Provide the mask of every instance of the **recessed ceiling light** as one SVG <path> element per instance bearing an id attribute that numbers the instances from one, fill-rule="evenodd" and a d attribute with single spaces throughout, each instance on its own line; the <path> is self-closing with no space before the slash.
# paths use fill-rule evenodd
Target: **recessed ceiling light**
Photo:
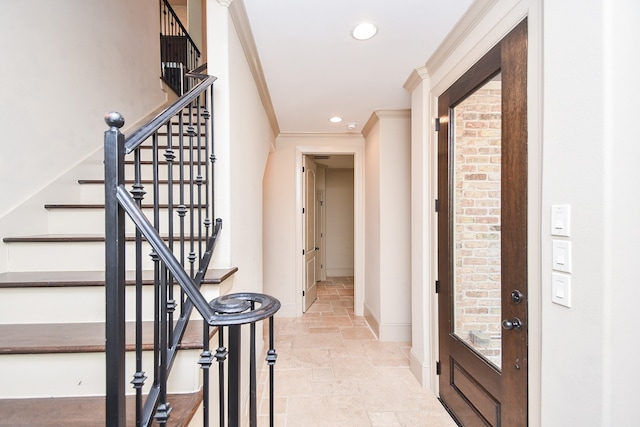
<path id="1" fill-rule="evenodd" d="M 342 121 L 343 120 L 342 118 L 338 116 L 334 116 L 329 119 L 330 122 L 334 123 L 338 123 Z"/>
<path id="2" fill-rule="evenodd" d="M 377 32 L 377 27 L 373 23 L 367 22 L 362 22 L 355 27 L 352 32 L 353 37 L 358 40 L 367 40 L 373 37 Z"/>

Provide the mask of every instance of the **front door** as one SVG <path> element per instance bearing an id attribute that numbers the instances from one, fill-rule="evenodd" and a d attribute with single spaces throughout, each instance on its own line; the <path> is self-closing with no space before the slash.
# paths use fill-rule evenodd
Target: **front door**
<path id="1" fill-rule="evenodd" d="M 304 277 L 303 300 L 304 311 L 307 311 L 317 297 L 316 276 L 316 265 L 318 250 L 316 226 L 317 217 L 316 214 L 316 171 L 317 167 L 315 163 L 309 156 L 304 155 L 303 180 L 303 243 L 304 241 L 303 255 L 305 259 L 303 277 Z"/>
<path id="2" fill-rule="evenodd" d="M 439 320 L 440 398 L 463 426 L 527 426 L 527 375 L 528 371 L 527 330 L 527 23 L 525 19 L 446 91 L 438 100 L 439 131 L 438 136 L 438 179 L 439 209 L 438 220 Z"/>

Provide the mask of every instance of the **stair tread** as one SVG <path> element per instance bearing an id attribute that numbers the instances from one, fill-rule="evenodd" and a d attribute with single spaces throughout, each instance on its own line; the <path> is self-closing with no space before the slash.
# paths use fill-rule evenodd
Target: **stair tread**
<path id="1" fill-rule="evenodd" d="M 104 286 L 105 282 L 105 275 L 104 271 L 46 271 L 42 272 L 10 272 L 0 273 L 0 288 L 46 287 L 98 286 Z M 228 268 L 209 268 L 202 283 L 205 284 L 220 284 L 232 275 L 238 270 L 236 266 Z M 154 272 L 150 270 L 142 271 L 143 284 L 148 285 L 153 284 L 153 280 Z M 135 284 L 135 271 L 128 271 L 126 274 L 126 282 L 129 286 Z"/>
<path id="2" fill-rule="evenodd" d="M 11 399 L 0 399 L 0 427 L 40 426 L 53 427 L 103 427 L 105 422 L 105 396 L 96 396 L 94 397 L 69 397 L 47 398 Z M 168 422 L 167 426 L 187 426 L 202 401 L 202 390 L 191 393 L 177 394 L 169 394 L 167 399 L 173 409 Z M 126 406 L 127 410 L 127 426 L 135 425 L 134 421 L 135 403 L 134 396 L 127 396 Z M 153 425 L 158 425 L 154 421 Z"/>
<path id="3" fill-rule="evenodd" d="M 40 235 L 16 236 L 3 238 L 3 242 L 8 243 L 48 242 L 104 242 L 105 238 L 104 234 L 42 234 Z M 135 235 L 125 235 L 125 240 L 130 242 L 135 241 Z M 161 239 L 168 240 L 168 236 L 163 234 Z M 189 236 L 184 236 L 185 241 L 189 241 Z M 179 236 L 174 236 L 174 240 L 179 240 Z"/>
<path id="4" fill-rule="evenodd" d="M 24 324 L 8 324 L 0 325 L 0 354 L 75 353 L 105 352 L 105 323 L 94 323 Z M 190 320 L 180 345 L 180 349 L 202 349 L 202 340 L 203 322 L 199 320 Z M 154 341 L 153 330 L 153 321 L 143 322 L 143 350 L 152 350 Z M 126 351 L 135 351 L 135 322 L 126 322 Z M 212 337 L 215 330 L 211 328 L 210 336 Z"/>
<path id="5" fill-rule="evenodd" d="M 79 179 L 77 182 L 80 184 L 104 184 L 104 179 Z M 155 182 L 151 179 L 142 179 L 139 183 L 146 184 L 152 184 Z M 133 178 L 124 180 L 124 184 L 133 184 L 136 182 Z M 161 179 L 157 181 L 160 184 L 168 184 L 168 179 Z M 177 179 L 173 179 L 173 183 L 177 185 L 181 182 Z M 206 180 L 202 180 L 202 184 L 206 184 Z M 189 180 L 185 180 L 185 184 L 189 183 Z M 206 163 L 201 163 L 202 166 Z"/>
<path id="6" fill-rule="evenodd" d="M 57 203 L 53 204 L 45 204 L 44 207 L 46 209 L 104 209 L 104 203 Z M 142 207 L 144 209 L 152 209 L 154 206 L 151 204 L 143 204 Z M 162 209 L 167 209 L 169 204 L 159 204 L 158 207 Z M 174 204 L 174 209 L 177 210 L 178 204 Z M 189 204 L 187 203 L 184 205 L 189 209 Z"/>

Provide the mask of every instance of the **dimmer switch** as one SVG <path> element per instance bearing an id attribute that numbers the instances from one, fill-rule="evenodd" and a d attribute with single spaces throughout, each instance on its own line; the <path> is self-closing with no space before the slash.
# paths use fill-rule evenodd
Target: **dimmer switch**
<path id="1" fill-rule="evenodd" d="M 555 236 L 570 237 L 570 205 L 552 205 L 551 220 L 551 234 Z"/>
<path id="2" fill-rule="evenodd" d="M 560 273 L 552 273 L 552 302 L 558 304 L 568 307 L 571 307 L 571 277 L 568 275 Z"/>
<path id="3" fill-rule="evenodd" d="M 552 254 L 553 258 L 553 270 L 571 273 L 571 241 L 553 240 Z"/>

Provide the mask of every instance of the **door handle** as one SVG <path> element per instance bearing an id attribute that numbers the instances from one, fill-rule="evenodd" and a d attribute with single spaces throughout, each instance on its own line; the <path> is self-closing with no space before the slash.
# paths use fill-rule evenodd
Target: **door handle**
<path id="1" fill-rule="evenodd" d="M 522 323 L 520 319 L 516 317 L 517 318 L 510 319 L 506 319 L 502 321 L 502 327 L 506 330 L 513 330 L 513 329 L 517 330 L 521 330 L 522 328 Z"/>

